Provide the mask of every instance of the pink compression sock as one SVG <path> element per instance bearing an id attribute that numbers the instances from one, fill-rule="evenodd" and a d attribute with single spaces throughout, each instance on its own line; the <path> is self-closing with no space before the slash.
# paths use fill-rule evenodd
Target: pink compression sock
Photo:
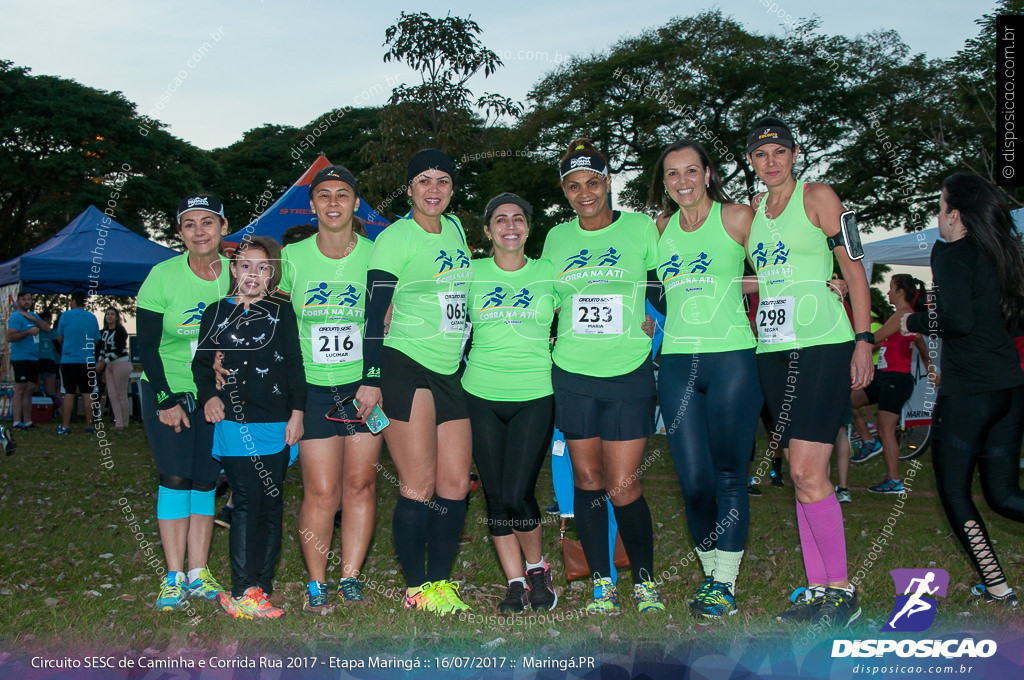
<path id="1" fill-rule="evenodd" d="M 848 577 L 847 564 L 847 555 L 842 512 L 837 497 L 833 494 L 820 501 L 808 504 L 800 504 L 804 514 L 804 519 L 819 553 L 819 558 L 823 560 L 825 572 L 829 583 L 845 581 Z"/>
<path id="2" fill-rule="evenodd" d="M 796 506 L 800 541 L 808 584 L 826 584 L 828 580 L 825 565 L 814 538 L 804 511 L 804 505 L 796 500 Z"/>

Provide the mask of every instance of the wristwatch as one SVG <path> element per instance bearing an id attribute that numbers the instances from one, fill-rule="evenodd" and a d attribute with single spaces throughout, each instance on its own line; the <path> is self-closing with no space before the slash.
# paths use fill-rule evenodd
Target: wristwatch
<path id="1" fill-rule="evenodd" d="M 863 332 L 855 334 L 855 341 L 863 341 L 871 344 L 875 344 L 875 338 L 873 332 Z"/>

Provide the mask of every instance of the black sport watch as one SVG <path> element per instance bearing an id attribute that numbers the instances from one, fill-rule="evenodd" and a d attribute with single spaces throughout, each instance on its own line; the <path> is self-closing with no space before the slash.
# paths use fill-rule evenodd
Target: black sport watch
<path id="1" fill-rule="evenodd" d="M 873 332 L 863 332 L 855 334 L 855 342 L 860 341 L 864 341 L 870 344 L 875 344 L 875 338 Z"/>

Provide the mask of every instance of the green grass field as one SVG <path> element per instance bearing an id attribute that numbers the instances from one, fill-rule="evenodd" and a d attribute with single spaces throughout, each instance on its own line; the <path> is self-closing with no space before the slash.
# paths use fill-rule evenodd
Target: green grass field
<path id="1" fill-rule="evenodd" d="M 652 461 L 643 481 L 655 523 L 655 567 L 665 575 L 661 588 L 666 614 L 641 616 L 626 603 L 621 617 L 588 618 L 580 612 L 589 594 L 580 582 L 568 586 L 562 577 L 557 520 L 545 517 L 545 551 L 561 593 L 558 608 L 552 613 L 497 618 L 496 606 L 504 594 L 504 581 L 485 528 L 483 493 L 474 492 L 454 573 L 475 616 L 461 620 L 405 611 L 396 597 L 403 584 L 391 542 L 391 515 L 399 490 L 379 477 L 377 528 L 363 572 L 382 587 L 368 593 L 368 603 L 324 618 L 305 616 L 300 609 L 305 577 L 296 524 L 302 492 L 298 463 L 290 469 L 286 487 L 285 536 L 274 601 L 288 611 L 281 621 L 233 621 L 211 602 L 194 602 L 200 619 L 194 626 L 184 614 L 153 611 L 159 579 L 128 529 L 121 509 L 126 504 L 144 518 L 145 540 L 158 544 L 155 516 L 156 474 L 141 426 L 134 423 L 125 434 L 107 433 L 112 454 L 105 468 L 96 436 L 82 434 L 80 423 L 72 436 L 57 437 L 49 425 L 17 435 L 18 453 L 0 461 L 0 639 L 3 649 L 20 651 L 99 650 L 156 654 L 209 654 L 212 650 L 301 654 L 320 650 L 408 654 L 457 649 L 497 652 L 529 649 L 554 655 L 563 650 L 629 654 L 640 650 L 653 653 L 682 644 L 719 651 L 751 638 L 791 638 L 799 632 L 776 625 L 773 615 L 786 604 L 785 597 L 804 580 L 791 487 L 774 488 L 762 483 L 763 496 L 751 499 L 752 519 L 738 590 L 739 613 L 725 621 L 699 626 L 685 608 L 701 577 L 696 563 L 684 564 L 692 547 L 685 523 L 682 499 L 664 436 L 652 437 L 648 446 Z M 850 470 L 854 503 L 843 506 L 852 577 L 865 565 L 872 565 L 859 584 L 865 614 L 850 636 L 874 637 L 893 604 L 893 584 L 887 572 L 893 568 L 941 567 L 951 573 L 950 593 L 939 605 L 939 618 L 932 630 L 1022 630 L 1020 616 L 977 607 L 968 591 L 977 578 L 946 525 L 936 494 L 928 456 L 923 457 L 912 491 L 874 564 L 866 556 L 894 508 L 896 497 L 870 494 L 865 489 L 885 475 L 880 456 Z M 992 514 L 977 495 L 1010 582 L 1024 587 L 1024 528 Z M 210 569 L 229 586 L 227 531 L 215 531 Z M 553 500 L 547 465 L 537 488 L 542 508 Z M 620 594 L 632 593 L 629 573 L 620 575 Z M 394 470 L 385 452 L 383 465 Z M 337 568 L 327 578 L 337 580 Z"/>

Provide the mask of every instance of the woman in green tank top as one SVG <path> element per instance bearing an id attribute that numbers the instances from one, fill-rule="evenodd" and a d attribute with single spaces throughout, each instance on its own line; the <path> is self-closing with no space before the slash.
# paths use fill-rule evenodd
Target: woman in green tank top
<path id="1" fill-rule="evenodd" d="M 753 334 L 744 309 L 742 294 L 745 251 L 754 211 L 748 206 L 730 202 L 723 190 L 718 173 L 701 144 L 688 140 L 668 145 L 655 167 L 650 198 L 664 211 L 657 221 L 660 232 L 658 276 L 665 293 L 666 326 L 659 373 L 659 396 L 670 450 L 686 503 L 686 519 L 705 577 L 689 606 L 696 618 L 717 619 L 737 611 L 734 594 L 749 523 L 749 497 L 746 486 L 746 472 L 762 402 Z"/>
<path id="2" fill-rule="evenodd" d="M 795 591 L 791 599 L 795 606 L 777 616 L 783 622 L 809 622 L 824 628 L 843 628 L 861 614 L 856 592 L 848 579 L 845 536 L 841 509 L 829 477 L 829 463 L 833 446 L 851 390 L 865 387 L 873 376 L 869 289 L 862 264 L 851 259 L 842 244 L 831 251 L 827 239 L 839 234 L 844 207 L 828 184 L 798 182 L 792 173 L 799 150 L 790 128 L 776 118 L 757 120 L 748 136 L 746 159 L 768 190 L 751 201 L 756 212 L 747 249 L 758 278 L 760 298 L 756 321 L 759 339 L 758 364 L 763 393 L 776 426 L 770 435 L 786 447 L 795 490 L 800 538 L 808 585 Z M 834 254 L 848 287 L 853 310 L 853 330 L 839 299 L 821 282 L 832 276 Z"/>

